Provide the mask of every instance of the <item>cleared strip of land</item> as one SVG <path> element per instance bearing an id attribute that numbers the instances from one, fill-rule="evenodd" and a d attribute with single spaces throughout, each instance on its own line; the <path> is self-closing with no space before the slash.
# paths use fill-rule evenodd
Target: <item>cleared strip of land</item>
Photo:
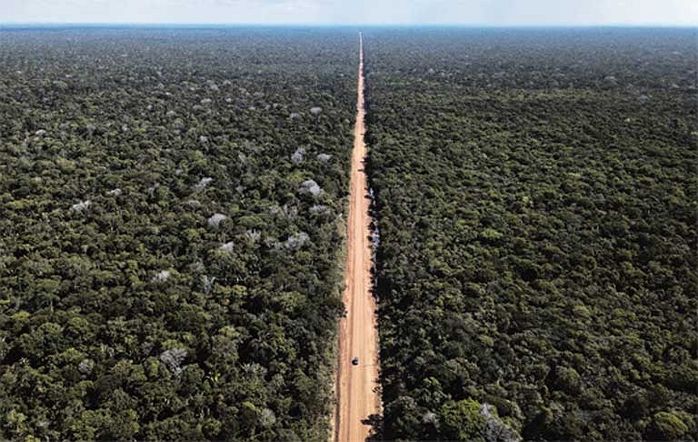
<path id="1" fill-rule="evenodd" d="M 372 293 L 371 266 L 372 254 L 370 238 L 370 220 L 368 191 L 364 163 L 366 155 L 365 132 L 363 41 L 360 33 L 360 55 L 357 92 L 357 110 L 351 170 L 350 199 L 348 218 L 347 256 L 345 270 L 345 290 L 343 299 L 348 315 L 340 322 L 338 377 L 337 384 L 338 406 L 335 418 L 335 437 L 338 442 L 366 440 L 372 427 L 366 423 L 367 417 L 380 411 L 380 398 L 378 388 L 378 342 L 375 302 Z M 352 365 L 352 358 L 358 358 L 358 365 Z"/>

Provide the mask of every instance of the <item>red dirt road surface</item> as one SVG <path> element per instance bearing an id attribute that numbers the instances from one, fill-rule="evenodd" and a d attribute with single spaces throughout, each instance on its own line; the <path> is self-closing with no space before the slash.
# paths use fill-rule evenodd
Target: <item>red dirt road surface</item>
<path id="1" fill-rule="evenodd" d="M 378 336 L 375 312 L 376 307 L 372 292 L 371 269 L 372 253 L 370 237 L 370 221 L 367 179 L 364 170 L 364 161 L 366 154 L 366 146 L 364 141 L 365 129 L 363 47 L 362 35 L 360 34 L 360 56 L 358 80 L 357 111 L 351 169 L 350 188 L 350 202 L 348 216 L 347 254 L 345 272 L 345 289 L 343 298 L 347 316 L 340 321 L 339 340 L 339 355 L 337 389 L 338 402 L 335 423 L 334 435 L 337 442 L 356 441 L 363 441 L 368 437 L 371 427 L 363 422 L 371 415 L 380 413 L 380 397 L 378 389 Z M 356 356 L 359 360 L 359 364 L 354 366 L 351 361 Z"/>

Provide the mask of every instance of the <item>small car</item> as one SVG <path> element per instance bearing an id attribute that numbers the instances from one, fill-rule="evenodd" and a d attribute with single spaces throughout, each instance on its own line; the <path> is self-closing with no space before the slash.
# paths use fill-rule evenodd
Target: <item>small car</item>
<path id="1" fill-rule="evenodd" d="M 359 365 L 359 359 L 358 357 L 354 357 L 351 361 L 352 365 L 356 366 Z"/>

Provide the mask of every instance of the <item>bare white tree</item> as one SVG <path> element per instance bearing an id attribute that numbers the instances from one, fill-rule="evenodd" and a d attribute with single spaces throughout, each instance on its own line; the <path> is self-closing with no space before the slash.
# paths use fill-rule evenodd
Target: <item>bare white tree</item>
<path id="1" fill-rule="evenodd" d="M 311 179 L 310 179 L 303 182 L 299 188 L 299 192 L 302 194 L 310 194 L 314 196 L 319 196 L 323 192 L 322 188 L 318 184 L 318 183 Z"/>
<path id="2" fill-rule="evenodd" d="M 85 200 L 71 206 L 71 211 L 76 212 L 82 212 L 88 209 L 91 205 L 92 204 L 90 200 Z"/>
<path id="3" fill-rule="evenodd" d="M 306 152 L 304 148 L 298 148 L 291 156 L 291 161 L 295 164 L 299 164 L 303 162 L 304 161 L 304 157 Z"/>
<path id="4" fill-rule="evenodd" d="M 171 278 L 171 271 L 167 270 L 163 270 L 154 275 L 152 279 L 153 282 L 164 282 Z"/>
<path id="5" fill-rule="evenodd" d="M 219 213 L 215 213 L 215 214 L 208 218 L 207 222 L 209 227 L 216 228 L 218 228 L 221 222 L 227 219 L 228 217 L 224 215 Z"/>

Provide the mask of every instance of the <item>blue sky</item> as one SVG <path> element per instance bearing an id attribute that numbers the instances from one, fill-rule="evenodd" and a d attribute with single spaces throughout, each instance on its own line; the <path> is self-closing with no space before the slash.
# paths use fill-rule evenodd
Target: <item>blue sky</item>
<path id="1" fill-rule="evenodd" d="M 552 25 L 681 25 L 698 26 L 698 0 L 0 0 L 0 22 L 11 23 L 196 23 L 229 24 L 449 24 L 505 26 Z"/>

